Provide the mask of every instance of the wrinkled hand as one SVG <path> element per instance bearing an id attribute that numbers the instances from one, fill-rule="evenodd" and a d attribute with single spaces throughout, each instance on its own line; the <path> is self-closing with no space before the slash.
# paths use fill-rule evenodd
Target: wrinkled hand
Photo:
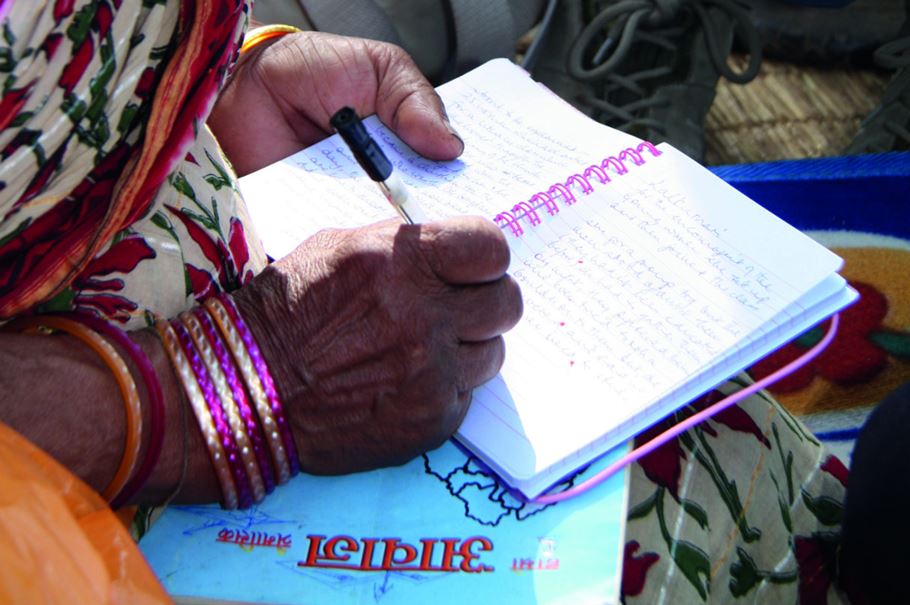
<path id="1" fill-rule="evenodd" d="M 333 132 L 328 120 L 342 106 L 352 106 L 362 117 L 376 113 L 382 121 L 417 152 L 431 159 L 446 160 L 458 157 L 464 146 L 449 124 L 441 100 L 409 56 L 399 47 L 381 42 L 314 32 L 302 32 L 285 36 L 244 53 L 211 113 L 208 123 L 240 176 L 279 160 L 326 137 Z"/>
<path id="2" fill-rule="evenodd" d="M 390 221 L 355 230 L 325 230 L 303 243 L 294 253 L 270 266 L 249 285 L 236 293 L 234 298 L 263 350 L 290 419 L 303 469 L 313 473 L 341 473 L 403 463 L 421 452 L 438 446 L 456 430 L 468 409 L 472 389 L 496 375 L 505 356 L 502 334 L 517 322 L 523 309 L 518 284 L 506 274 L 510 254 L 504 237 L 494 224 L 479 218 L 466 217 L 408 227 Z"/>

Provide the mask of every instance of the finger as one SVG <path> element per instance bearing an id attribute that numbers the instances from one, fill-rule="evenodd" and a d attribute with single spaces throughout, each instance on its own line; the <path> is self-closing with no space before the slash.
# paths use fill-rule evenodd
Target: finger
<path id="1" fill-rule="evenodd" d="M 378 48 L 376 53 L 379 57 L 379 88 L 376 101 L 376 112 L 384 123 L 390 126 L 395 133 L 419 154 L 434 160 L 449 160 L 458 157 L 464 149 L 464 143 L 451 125 L 441 99 L 407 53 L 395 46 L 386 45 Z"/>
<path id="2" fill-rule="evenodd" d="M 420 229 L 420 246 L 431 269 L 441 281 L 451 284 L 473 284 L 495 281 L 504 275 L 509 266 L 510 254 L 507 241 L 500 228 L 490 221 L 479 217 L 457 217 L 422 225 Z"/>
<path id="3" fill-rule="evenodd" d="M 459 392 L 457 396 L 458 412 L 450 434 L 454 434 L 461 425 L 467 413 L 473 398 L 473 389 L 468 390 L 463 392 Z"/>
<path id="4" fill-rule="evenodd" d="M 462 343 L 459 347 L 456 374 L 456 387 L 459 393 L 469 391 L 483 384 L 496 376 L 502 366 L 505 356 L 505 343 L 501 336 L 481 342 Z"/>
<path id="5" fill-rule="evenodd" d="M 517 324 L 523 312 L 523 303 L 519 285 L 511 276 L 506 275 L 495 282 L 478 286 L 461 287 L 451 292 L 448 302 L 452 312 L 455 334 L 461 342 L 480 342 L 496 337 L 509 330 Z"/>

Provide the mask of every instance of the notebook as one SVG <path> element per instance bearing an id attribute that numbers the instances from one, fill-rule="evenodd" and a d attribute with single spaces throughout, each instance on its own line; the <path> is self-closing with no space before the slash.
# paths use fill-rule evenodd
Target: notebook
<path id="1" fill-rule="evenodd" d="M 521 286 L 526 310 L 520 323 L 506 335 L 506 361 L 498 377 L 479 387 L 455 439 L 511 486 L 530 499 L 853 301 L 858 296 L 837 273 L 843 260 L 735 190 L 702 166 L 666 144 L 655 145 L 594 122 L 544 88 L 512 62 L 496 59 L 439 88 L 452 123 L 465 141 L 465 153 L 455 161 L 435 162 L 419 157 L 374 117 L 364 121 L 426 213 L 435 218 L 466 214 L 482 215 L 497 223 L 508 239 L 512 255 L 509 271 Z M 240 180 L 253 221 L 271 257 L 282 257 L 309 235 L 324 227 L 356 226 L 394 216 L 394 212 L 336 135 Z"/>

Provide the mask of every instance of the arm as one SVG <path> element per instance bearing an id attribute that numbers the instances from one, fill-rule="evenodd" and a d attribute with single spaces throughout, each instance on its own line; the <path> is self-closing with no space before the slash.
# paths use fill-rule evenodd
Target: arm
<path id="1" fill-rule="evenodd" d="M 522 311 L 518 285 L 505 273 L 510 254 L 502 232 L 486 219 L 462 218 L 408 227 L 390 221 L 358 229 L 324 231 L 303 243 L 294 253 L 275 263 L 233 297 L 265 356 L 290 421 L 302 468 L 309 473 L 339 474 L 401 463 L 440 444 L 456 430 L 467 410 L 473 388 L 496 375 L 505 354 L 501 334 L 516 323 Z M 82 343 L 65 335 L 51 337 L 0 333 L 0 419 L 41 447 L 97 490 L 105 488 L 120 461 L 125 435 L 125 415 L 119 389 L 105 364 Z M 137 501 L 159 504 L 177 485 L 184 453 L 180 406 L 187 407 L 179 383 L 154 332 L 142 330 L 130 334 L 149 356 L 162 386 L 166 403 L 165 442 L 161 460 Z M 216 480 L 192 412 L 187 409 L 189 469 L 179 502 L 217 501 Z"/>
<path id="2" fill-rule="evenodd" d="M 103 361 L 85 345 L 73 337 L 62 335 L 52 337 L 0 332 L 0 420 L 42 448 L 100 493 L 112 478 L 121 458 L 126 432 L 123 402 L 115 379 Z M 184 454 L 184 434 L 180 407 L 186 405 L 178 382 L 156 335 L 150 330 L 131 332 L 131 336 L 149 356 L 163 390 L 166 410 L 165 441 L 160 459 L 142 494 L 142 502 L 160 503 L 172 493 L 180 479 Z M 187 410 L 188 477 L 180 496 L 182 501 L 213 501 L 217 499 L 218 489 L 199 432 L 195 429 L 191 412 Z M 147 401 L 144 392 L 139 391 L 143 402 Z"/>
<path id="3" fill-rule="evenodd" d="M 463 218 L 416 226 L 388 222 L 354 230 L 322 232 L 273 265 L 233 297 L 263 351 L 285 405 L 303 470 L 314 473 L 342 473 L 400 463 L 450 437 L 465 415 L 473 388 L 497 374 L 505 353 L 501 334 L 517 323 L 522 307 L 518 286 L 506 273 L 510 250 L 498 228 L 487 220 Z M 431 158 L 457 157 L 463 146 L 448 124 L 438 97 L 399 48 L 379 43 L 348 40 L 321 34 L 297 34 L 255 50 L 241 61 L 209 121 L 240 173 L 257 169 L 325 136 L 330 115 L 343 104 L 352 104 L 363 114 L 375 112 L 409 144 Z M 125 415 L 117 386 L 105 365 L 73 338 L 0 334 L 0 418 L 100 490 L 108 483 L 118 465 L 124 441 Z M 156 334 L 147 330 L 130 334 L 151 358 L 162 384 L 168 409 L 162 458 L 138 502 L 160 502 L 177 486 L 183 457 L 180 411 L 188 406 Z M 193 415 L 188 409 L 189 473 L 179 501 L 217 500 L 219 490 Z"/>

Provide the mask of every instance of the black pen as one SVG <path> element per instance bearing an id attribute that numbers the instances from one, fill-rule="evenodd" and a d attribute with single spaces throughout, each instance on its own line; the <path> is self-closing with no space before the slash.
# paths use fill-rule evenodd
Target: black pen
<path id="1" fill-rule="evenodd" d="M 332 116 L 330 122 L 348 146 L 357 161 L 371 179 L 377 183 L 381 191 L 407 224 L 416 224 L 425 222 L 425 216 L 415 201 L 410 198 L 408 190 L 394 171 L 393 166 L 377 143 L 369 134 L 355 111 L 349 107 L 343 107 Z"/>

